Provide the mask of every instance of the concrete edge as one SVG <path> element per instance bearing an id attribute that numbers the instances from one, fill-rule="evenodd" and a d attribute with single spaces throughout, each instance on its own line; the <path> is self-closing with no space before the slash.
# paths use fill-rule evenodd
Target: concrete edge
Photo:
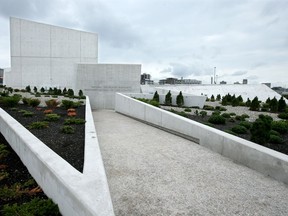
<path id="1" fill-rule="evenodd" d="M 83 174 L 78 171 L 43 143 L 23 126 L 9 115 L 4 110 L 0 108 L 0 131 L 17 154 L 30 173 L 43 190 L 47 196 L 51 198 L 54 202 L 58 204 L 60 211 L 64 216 L 83 215 L 91 216 L 96 215 L 114 215 L 113 207 L 111 199 L 107 180 L 99 147 L 90 104 L 89 97 L 86 101 L 86 123 L 85 130 L 89 130 L 85 135 L 85 150 L 84 169 Z"/>
<path id="2" fill-rule="evenodd" d="M 155 125 L 160 128 L 165 128 L 165 130 L 171 131 L 190 137 L 193 139 L 199 140 L 199 144 L 235 161 L 248 167 L 264 174 L 284 183 L 288 184 L 288 156 L 279 152 L 270 149 L 216 129 L 188 119 L 142 102 L 120 93 L 116 93 L 115 98 L 115 111 L 153 125 Z"/>

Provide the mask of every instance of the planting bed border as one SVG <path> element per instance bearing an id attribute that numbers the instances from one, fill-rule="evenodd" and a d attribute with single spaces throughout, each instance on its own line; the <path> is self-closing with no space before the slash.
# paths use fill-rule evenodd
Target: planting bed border
<path id="1" fill-rule="evenodd" d="M 190 137 L 190 140 L 200 141 L 197 143 L 237 162 L 277 180 L 288 184 L 288 156 L 282 153 L 270 149 L 246 140 L 194 121 L 142 102 L 120 93 L 116 93 L 115 98 L 115 111 L 142 121 L 162 129 L 174 132 L 184 137 Z"/>
<path id="2" fill-rule="evenodd" d="M 85 151 L 84 152 L 84 165 L 83 174 L 78 171 L 43 143 L 23 126 L 0 108 L 0 130 L 7 141 L 20 158 L 23 163 L 28 169 L 30 173 L 43 190 L 47 196 L 51 198 L 59 207 L 61 214 L 65 216 L 88 215 L 86 216 L 102 215 L 113 216 L 114 213 L 107 180 L 98 142 L 97 134 L 95 128 L 89 98 L 86 97 Z"/>

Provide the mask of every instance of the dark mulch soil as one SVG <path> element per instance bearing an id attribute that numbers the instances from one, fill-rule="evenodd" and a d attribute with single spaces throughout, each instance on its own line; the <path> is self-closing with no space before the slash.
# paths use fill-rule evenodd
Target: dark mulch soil
<path id="1" fill-rule="evenodd" d="M 28 129 L 29 125 L 33 122 L 40 121 L 44 121 L 45 116 L 44 112 L 45 108 L 33 108 L 26 105 L 19 104 L 16 111 L 11 111 L 14 110 L 10 108 L 0 107 L 3 109 L 30 131 L 45 144 L 74 167 L 76 169 L 81 172 L 83 171 L 84 157 L 85 131 L 85 124 L 75 125 L 70 125 L 75 128 L 75 134 L 66 134 L 62 133 L 60 128 L 64 125 L 64 120 L 68 117 L 65 109 L 61 107 L 58 107 L 52 112 L 61 116 L 61 118 L 57 121 L 53 122 L 49 122 L 49 127 L 44 129 Z M 85 119 L 85 106 L 81 106 L 76 108 L 77 118 Z M 23 117 L 23 114 L 18 110 L 24 110 L 29 111 L 35 114 L 31 117 Z"/>
<path id="2" fill-rule="evenodd" d="M 285 135 L 282 135 L 283 140 L 285 140 L 284 143 L 279 144 L 271 143 L 267 143 L 263 145 L 263 146 L 288 155 L 288 134 L 283 134 Z M 230 122 L 226 118 L 226 124 L 223 125 L 219 124 L 220 125 L 214 124 L 208 124 L 210 126 L 214 126 L 212 127 L 223 131 L 231 130 L 232 128 L 240 123 L 240 121 Z M 207 124 L 208 122 L 208 120 L 210 116 L 206 116 L 203 118 L 200 116 L 192 115 L 188 115 L 189 117 L 189 119 L 199 122 L 203 124 Z M 238 136 L 244 139 L 249 140 L 250 140 L 251 135 L 249 130 L 248 129 L 247 134 L 240 134 L 236 136 Z"/>
<path id="3" fill-rule="evenodd" d="M 38 186 L 37 184 L 29 173 L 27 169 L 23 164 L 18 156 L 13 150 L 2 135 L 0 132 L 0 144 L 4 144 L 8 148 L 6 148 L 9 152 L 8 156 L 4 157 L 0 157 L 0 170 L 2 178 L 0 178 L 0 188 L 3 193 L 0 198 L 0 215 L 2 215 L 1 210 L 4 205 L 7 204 L 11 205 L 15 203 L 20 204 L 28 202 L 32 200 L 33 198 L 48 199 L 48 198 Z M 15 186 L 17 183 L 17 188 L 16 193 L 5 193 L 2 191 L 4 187 L 7 188 L 16 188 Z M 4 172 L 8 174 L 7 177 L 3 178 L 3 174 Z M 60 216 L 60 213 L 56 214 Z"/>

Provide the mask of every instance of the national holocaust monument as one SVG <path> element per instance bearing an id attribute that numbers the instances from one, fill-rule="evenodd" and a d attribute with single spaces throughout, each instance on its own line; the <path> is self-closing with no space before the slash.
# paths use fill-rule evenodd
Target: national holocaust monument
<path id="1" fill-rule="evenodd" d="M 140 85 L 141 65 L 137 64 L 98 64 L 98 35 L 95 33 L 85 32 L 21 19 L 12 17 L 10 20 L 10 40 L 11 60 L 11 71 L 5 73 L 4 80 L 5 84 L 14 88 L 24 88 L 29 85 L 34 86 L 38 88 L 43 87 L 71 88 L 77 90 L 82 89 L 84 93 L 90 97 L 92 108 L 114 108 L 115 92 L 140 92 Z"/>

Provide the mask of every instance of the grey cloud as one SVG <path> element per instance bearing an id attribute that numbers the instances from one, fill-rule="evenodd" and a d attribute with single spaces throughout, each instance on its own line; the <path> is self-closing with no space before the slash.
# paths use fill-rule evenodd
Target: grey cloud
<path id="1" fill-rule="evenodd" d="M 160 73 L 171 73 L 172 72 L 172 68 L 170 67 L 168 68 L 166 68 L 160 71 Z"/>
<path id="2" fill-rule="evenodd" d="M 267 63 L 261 62 L 257 62 L 259 63 L 255 63 L 251 65 L 251 69 L 256 69 L 263 66 L 267 65 Z"/>
<path id="3" fill-rule="evenodd" d="M 232 73 L 231 76 L 239 76 L 247 74 L 247 71 L 236 71 Z"/>
<path id="4" fill-rule="evenodd" d="M 177 77 L 184 77 L 193 76 L 208 75 L 212 73 L 212 69 L 200 64 L 196 64 L 190 65 L 178 63 L 170 63 L 170 65 L 172 69 L 171 74 Z"/>
<path id="5" fill-rule="evenodd" d="M 248 76 L 247 79 L 250 80 L 257 80 L 259 77 L 255 75 L 250 75 L 252 76 Z"/>

